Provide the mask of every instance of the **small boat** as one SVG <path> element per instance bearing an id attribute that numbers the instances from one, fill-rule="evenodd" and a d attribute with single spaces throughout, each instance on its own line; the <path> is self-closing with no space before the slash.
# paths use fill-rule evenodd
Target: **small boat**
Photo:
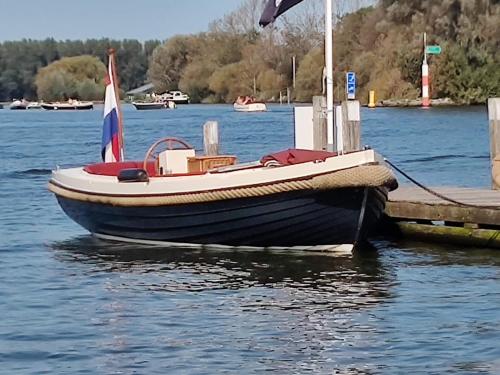
<path id="1" fill-rule="evenodd" d="M 10 109 L 13 110 L 26 110 L 28 103 L 27 101 L 23 99 L 24 100 L 14 100 L 10 105 Z"/>
<path id="2" fill-rule="evenodd" d="M 166 107 L 164 102 L 160 102 L 159 101 L 155 102 L 132 102 L 132 103 L 135 107 L 138 110 L 150 110 L 165 109 Z"/>
<path id="3" fill-rule="evenodd" d="M 262 112 L 267 111 L 267 107 L 265 103 L 256 101 L 254 97 L 248 96 L 239 96 L 233 105 L 235 111 L 242 112 Z"/>
<path id="4" fill-rule="evenodd" d="M 28 106 L 27 104 L 27 109 L 41 109 L 42 107 L 40 103 L 38 102 L 29 102 Z"/>
<path id="5" fill-rule="evenodd" d="M 237 164 L 233 155 L 197 156 L 193 147 L 184 141 L 174 138 L 165 138 L 154 143 L 147 152 L 144 160 L 93 164 L 81 167 L 54 170 L 48 186 L 66 214 L 94 235 L 101 238 L 144 243 L 214 244 L 231 246 L 270 247 L 288 248 L 297 246 L 313 249 L 318 246 L 346 245 L 352 247 L 364 238 L 383 213 L 388 191 L 397 187 L 397 182 L 391 170 L 373 149 L 339 155 L 330 152 L 291 149 L 265 156 L 256 162 Z M 166 150 L 159 152 L 155 151 L 162 145 L 166 145 Z"/>
<path id="6" fill-rule="evenodd" d="M 170 101 L 176 104 L 188 104 L 190 101 L 190 97 L 186 94 L 180 91 L 177 90 L 173 91 L 169 91 L 161 96 L 167 101 Z"/>
<path id="7" fill-rule="evenodd" d="M 63 102 L 41 103 L 41 107 L 44 109 L 49 110 L 89 110 L 93 109 L 93 102 L 81 102 L 77 100 L 70 100 L 66 102 Z"/>

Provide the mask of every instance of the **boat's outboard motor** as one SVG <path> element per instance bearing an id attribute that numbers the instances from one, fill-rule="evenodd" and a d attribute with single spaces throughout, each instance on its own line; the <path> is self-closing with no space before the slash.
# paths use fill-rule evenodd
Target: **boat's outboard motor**
<path id="1" fill-rule="evenodd" d="M 122 169 L 119 173 L 117 177 L 118 177 L 119 182 L 148 182 L 149 180 L 148 172 L 143 169 L 137 168 L 131 168 L 129 169 Z"/>

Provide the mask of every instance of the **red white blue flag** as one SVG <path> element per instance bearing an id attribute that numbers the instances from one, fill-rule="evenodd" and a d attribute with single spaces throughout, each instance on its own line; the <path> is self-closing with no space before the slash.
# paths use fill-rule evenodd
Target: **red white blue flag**
<path id="1" fill-rule="evenodd" d="M 123 160 L 123 150 L 121 142 L 121 131 L 117 94 L 115 91 L 114 77 L 116 76 L 113 71 L 114 67 L 112 63 L 112 56 L 109 57 L 108 73 L 106 77 L 106 86 L 104 108 L 104 117 L 101 154 L 104 162 L 117 162 Z"/>
<path id="2" fill-rule="evenodd" d="M 268 0 L 260 19 L 259 24 L 264 27 L 276 20 L 276 18 L 285 12 L 304 0 Z"/>

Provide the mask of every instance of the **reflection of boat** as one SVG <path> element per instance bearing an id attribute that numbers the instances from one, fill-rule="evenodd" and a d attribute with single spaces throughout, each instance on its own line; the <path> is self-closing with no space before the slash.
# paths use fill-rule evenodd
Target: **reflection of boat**
<path id="1" fill-rule="evenodd" d="M 139 110 L 145 110 L 162 109 L 166 108 L 165 103 L 163 102 L 132 102 L 132 103 L 138 111 Z"/>
<path id="2" fill-rule="evenodd" d="M 239 96 L 233 105 L 235 111 L 244 112 L 260 112 L 267 111 L 267 107 L 265 103 L 256 101 L 255 98 L 248 96 Z"/>
<path id="3" fill-rule="evenodd" d="M 42 108 L 48 110 L 88 110 L 93 109 L 93 103 L 91 102 L 81 102 L 77 100 L 70 100 L 67 102 L 62 102 L 42 103 L 41 106 Z"/>
<path id="4" fill-rule="evenodd" d="M 38 102 L 31 102 L 27 105 L 27 109 L 41 109 L 42 107 L 40 103 Z"/>
<path id="5" fill-rule="evenodd" d="M 254 163 L 236 164 L 233 156 L 196 156 L 193 148 L 183 141 L 168 138 L 156 142 L 147 152 L 144 161 L 104 163 L 54 171 L 49 186 L 67 215 L 95 235 L 105 238 L 142 242 L 165 242 L 267 247 L 310 247 L 319 245 L 354 244 L 363 239 L 382 214 L 387 196 L 387 191 L 397 185 L 394 176 L 381 157 L 371 149 L 342 155 L 321 151 L 291 150 L 269 155 Z M 167 150 L 160 152 L 152 161 L 148 161 L 160 144 L 167 144 Z"/>
<path id="6" fill-rule="evenodd" d="M 174 102 L 176 104 L 188 104 L 190 100 L 190 98 L 187 94 L 183 93 L 180 91 L 169 91 L 161 96 L 165 98 L 165 100 Z"/>
<path id="7" fill-rule="evenodd" d="M 53 242 L 48 245 L 54 252 L 57 259 L 64 262 L 80 262 L 99 271 L 112 270 L 119 272 L 147 273 L 164 272 L 166 265 L 172 271 L 177 270 L 195 274 L 197 278 L 201 278 L 198 283 L 186 283 L 186 278 L 168 278 L 163 280 L 168 284 L 156 284 L 157 288 L 168 287 L 185 289 L 189 284 L 196 288 L 211 288 L 246 289 L 251 285 L 262 285 L 267 287 L 274 285 L 300 290 L 318 291 L 318 286 L 325 286 L 321 293 L 306 293 L 300 298 L 293 298 L 296 304 L 310 304 L 323 308 L 327 305 L 337 306 L 341 304 L 339 299 L 346 300 L 350 308 L 367 307 L 371 304 L 388 297 L 392 279 L 391 275 L 380 263 L 377 252 L 367 243 L 361 244 L 362 256 L 331 256 L 327 253 L 292 251 L 275 251 L 271 252 L 249 251 L 231 251 L 208 247 L 198 250 L 188 247 L 176 246 L 160 247 L 99 240 L 88 236 L 80 236 L 69 240 Z M 321 296 L 325 303 L 317 304 Z M 362 298 L 352 298 L 355 294 Z"/>
<path id="8" fill-rule="evenodd" d="M 28 103 L 27 101 L 23 99 L 24 100 L 15 100 L 11 103 L 10 108 L 12 110 L 25 110 L 27 107 Z"/>

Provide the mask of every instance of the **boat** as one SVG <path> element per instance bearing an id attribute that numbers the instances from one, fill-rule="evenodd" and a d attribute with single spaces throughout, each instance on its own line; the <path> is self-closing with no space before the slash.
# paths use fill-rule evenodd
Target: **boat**
<path id="1" fill-rule="evenodd" d="M 38 102 L 29 102 L 28 106 L 27 104 L 27 109 L 41 109 L 42 107 L 40 103 Z"/>
<path id="2" fill-rule="evenodd" d="M 26 110 L 28 103 L 26 100 L 16 100 L 18 99 L 14 100 L 13 101 L 10 105 L 10 109 L 13 110 Z"/>
<path id="3" fill-rule="evenodd" d="M 368 148 L 352 152 L 336 152 L 294 149 L 289 149 L 263 156 L 254 162 L 239 163 L 236 155 L 199 155 L 187 141 L 171 137 L 159 139 L 149 147 L 142 160 L 124 161 L 122 121 L 117 93 L 114 53 L 110 53 L 104 112 L 102 156 L 104 162 L 77 167 L 53 170 L 48 186 L 62 209 L 70 218 L 97 237 L 104 239 L 151 244 L 171 244 L 195 246 L 217 246 L 314 250 L 350 250 L 365 239 L 383 213 L 389 190 L 397 188 L 397 181 L 391 169 L 377 152 Z M 268 5 L 274 7 L 278 4 L 271 0 Z M 291 3 L 284 0 L 281 4 Z"/>
<path id="4" fill-rule="evenodd" d="M 391 170 L 373 149 L 340 155 L 323 151 L 289 150 L 265 156 L 256 162 L 239 164 L 233 155 L 197 156 L 194 149 L 187 142 L 172 137 L 156 141 L 148 150 L 144 160 L 93 164 L 81 167 L 54 170 L 49 183 L 49 190 L 55 194 L 60 205 L 68 216 L 97 237 L 133 242 L 158 243 L 213 244 L 231 246 L 270 247 L 309 247 L 329 245 L 355 245 L 364 238 L 383 213 L 388 191 L 396 187 L 397 183 Z M 167 149 L 156 154 L 156 149 L 166 143 Z"/>
<path id="5" fill-rule="evenodd" d="M 171 101 L 175 103 L 176 104 L 188 104 L 190 101 L 190 97 L 186 94 L 182 92 L 177 90 L 172 90 L 174 91 L 169 91 L 162 95 L 163 98 L 167 101 Z"/>
<path id="6" fill-rule="evenodd" d="M 166 108 L 165 104 L 166 103 L 157 101 L 158 102 L 132 102 L 132 103 L 135 107 L 138 110 L 147 110 L 164 109 Z"/>
<path id="7" fill-rule="evenodd" d="M 41 103 L 41 107 L 44 109 L 49 110 L 89 110 L 93 109 L 93 102 L 83 102 L 76 100 L 71 100 L 71 99 L 66 102 Z"/>
<path id="8" fill-rule="evenodd" d="M 254 97 L 248 96 L 239 96 L 233 105 L 235 111 L 242 112 L 262 112 L 267 111 L 267 107 L 265 103 L 256 101 Z"/>

